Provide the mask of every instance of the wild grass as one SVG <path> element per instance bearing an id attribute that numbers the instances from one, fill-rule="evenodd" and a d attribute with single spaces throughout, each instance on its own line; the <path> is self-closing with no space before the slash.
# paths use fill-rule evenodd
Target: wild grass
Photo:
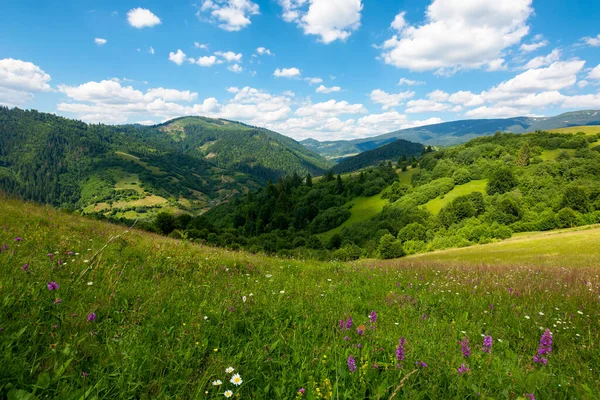
<path id="1" fill-rule="evenodd" d="M 356 198 L 347 203 L 345 206 L 350 207 L 351 217 L 341 225 L 321 235 L 324 240 L 327 240 L 335 234 L 341 232 L 342 228 L 366 221 L 382 212 L 384 205 L 388 203 L 387 199 L 382 199 L 380 194 L 369 197 L 362 197 Z"/>
<path id="2" fill-rule="evenodd" d="M 479 192 L 484 193 L 487 184 L 487 180 L 474 180 L 462 185 L 457 185 L 456 187 L 446 194 L 438 197 L 432 200 L 425 204 L 425 208 L 433 214 L 436 215 L 440 212 L 443 207 L 451 202 L 458 197 L 470 194 L 474 192 Z"/>
<path id="3" fill-rule="evenodd" d="M 562 266 L 529 266 L 527 261 L 488 266 L 412 259 L 391 262 L 367 261 L 351 264 L 279 259 L 215 249 L 145 233 L 62 213 L 46 208 L 0 198 L 0 244 L 6 244 L 0 255 L 0 398 L 113 399 L 176 399 L 223 398 L 227 389 L 238 399 L 388 399 L 440 399 L 521 398 L 530 393 L 538 399 L 594 399 L 600 391 L 599 268 L 573 267 L 565 255 Z M 544 330 L 551 329 L 554 348 L 545 365 L 532 362 Z M 239 386 L 232 385 L 227 368 L 232 366 L 244 382 Z M 482 352 L 483 334 L 494 338 L 491 353 Z M 459 341 L 467 337 L 472 353 L 464 358 Z M 353 317 L 351 329 L 339 328 L 339 321 Z M 355 357 L 356 372 L 349 371 L 348 356 Z M 407 342 L 402 352 L 396 351 L 401 337 Z M 462 364 L 471 370 L 466 374 L 457 373 Z M 375 310 L 377 322 L 371 323 L 368 314 Z M 48 290 L 48 282 L 56 282 L 58 290 Z M 356 328 L 362 324 L 366 330 L 360 336 Z"/>
<path id="4" fill-rule="evenodd" d="M 600 126 L 596 125 L 591 125 L 589 126 L 578 126 L 565 128 L 561 128 L 548 130 L 549 132 L 558 133 L 563 133 L 576 134 L 582 132 L 588 135 L 592 135 L 600 133 Z"/>

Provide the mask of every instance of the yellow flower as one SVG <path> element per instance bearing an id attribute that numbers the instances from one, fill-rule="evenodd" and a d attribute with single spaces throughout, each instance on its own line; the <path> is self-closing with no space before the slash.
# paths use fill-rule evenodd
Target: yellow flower
<path id="1" fill-rule="evenodd" d="M 214 348 L 213 351 L 216 352 L 218 351 L 218 348 Z"/>

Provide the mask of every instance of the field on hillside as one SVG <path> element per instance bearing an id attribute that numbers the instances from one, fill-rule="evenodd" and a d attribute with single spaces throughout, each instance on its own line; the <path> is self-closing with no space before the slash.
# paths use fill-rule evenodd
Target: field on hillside
<path id="1" fill-rule="evenodd" d="M 350 218 L 341 225 L 329 231 L 322 234 L 323 239 L 327 240 L 335 234 L 340 232 L 343 228 L 361 222 L 366 221 L 380 213 L 383 209 L 384 205 L 388 203 L 388 201 L 381 198 L 381 194 L 370 197 L 361 197 L 354 199 L 344 206 L 351 206 L 350 210 L 351 214 Z"/>
<path id="2" fill-rule="evenodd" d="M 237 399 L 353 399 L 366 398 L 427 399 L 448 398 L 465 399 L 494 398 L 525 399 L 529 394 L 538 399 L 594 399 L 600 391 L 600 332 L 598 328 L 600 284 L 598 268 L 574 267 L 563 254 L 561 266 L 530 267 L 527 259 L 486 266 L 434 262 L 433 253 L 428 260 L 411 258 L 397 262 L 322 263 L 255 256 L 200 246 L 57 212 L 50 209 L 1 198 L 2 219 L 0 265 L 0 398 L 19 399 L 223 398 L 225 393 Z M 589 252 L 600 247 L 589 245 Z"/>
<path id="3" fill-rule="evenodd" d="M 592 125 L 588 126 L 578 126 L 565 128 L 553 129 L 548 130 L 549 132 L 560 133 L 577 134 L 575 133 L 583 132 L 587 135 L 591 135 L 595 134 L 600 133 L 600 126 L 596 125 Z"/>
<path id="4" fill-rule="evenodd" d="M 487 184 L 487 180 L 475 180 L 462 185 L 459 185 L 446 194 L 438 197 L 432 200 L 425 204 L 425 208 L 429 211 L 434 215 L 437 215 L 443 207 L 451 202 L 458 197 L 468 195 L 474 192 L 479 192 L 484 193 Z"/>

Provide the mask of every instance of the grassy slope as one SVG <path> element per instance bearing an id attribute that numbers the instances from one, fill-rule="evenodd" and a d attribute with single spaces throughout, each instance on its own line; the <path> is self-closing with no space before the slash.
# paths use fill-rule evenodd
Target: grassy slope
<path id="1" fill-rule="evenodd" d="M 348 202 L 345 206 L 347 207 L 351 206 L 351 214 L 350 218 L 338 227 L 322 234 L 320 238 L 327 240 L 337 233 L 338 233 L 345 227 L 368 220 L 381 212 L 384 206 L 387 202 L 387 200 L 381 198 L 381 194 L 370 197 L 360 197 Z"/>
<path id="2" fill-rule="evenodd" d="M 543 267 L 550 266 L 592 267 L 598 266 L 600 243 L 600 225 L 590 226 L 564 230 L 520 234 L 510 239 L 501 242 L 458 249 L 452 249 L 412 256 L 408 259 L 416 259 L 426 262 L 436 262 L 469 264 L 473 265 L 488 264 L 494 265 L 503 264 L 514 265 L 519 264 Z"/>
<path id="3" fill-rule="evenodd" d="M 566 133 L 575 134 L 580 132 L 584 132 L 587 135 L 591 135 L 595 134 L 600 133 L 600 126 L 594 125 L 590 126 L 580 126 L 565 128 L 547 130 L 550 132 L 561 133 Z"/>
<path id="4" fill-rule="evenodd" d="M 596 323 L 599 314 L 597 269 L 577 268 L 528 268 L 526 259 L 517 266 L 477 267 L 437 264 L 429 266 L 414 258 L 403 260 L 397 269 L 381 262 L 362 262 L 354 265 L 283 260 L 209 248 L 135 231 L 114 239 L 124 228 L 60 213 L 49 209 L 0 198 L 3 215 L 0 241 L 8 244 L 0 256 L 0 398 L 27 398 L 22 393 L 34 393 L 39 398 L 81 399 L 84 385 L 87 399 L 106 398 L 223 398 L 223 390 L 233 388 L 236 398 L 294 399 L 299 388 L 306 388 L 306 398 L 389 398 L 395 390 L 399 399 L 455 398 L 516 398 L 530 392 L 540 399 L 593 398 L 587 393 L 600 391 L 600 334 Z M 541 327 L 550 327 L 554 334 L 554 351 L 545 367 L 531 361 L 538 348 Z M 399 337 L 406 337 L 406 356 L 400 369 L 396 368 L 395 351 Z M 224 370 L 231 365 L 241 374 L 244 384 L 234 388 Z M 491 356 L 481 352 L 481 334 L 493 335 L 494 344 Z M 465 335 L 471 340 L 472 355 L 464 360 L 457 342 Z M 339 319 L 353 317 L 353 329 L 339 332 Z M 358 371 L 349 374 L 346 362 L 348 355 L 355 355 Z M 369 329 L 367 313 L 377 310 L 377 329 Z M 461 363 L 469 365 L 471 373 L 461 376 L 456 372 Z M 354 329 L 360 323 L 368 325 L 365 334 L 359 337 Z M 59 289 L 51 292 L 45 287 L 48 281 L 58 282 Z M 425 361 L 427 368 L 414 368 L 416 361 Z M 210 383 L 219 378 L 225 384 L 217 388 Z M 86 319 L 92 311 L 98 316 L 92 323 Z M 20 267 L 29 262 L 27 273 Z"/>
<path id="5" fill-rule="evenodd" d="M 442 208 L 456 198 L 460 196 L 467 195 L 474 192 L 484 192 L 487 184 L 487 180 L 476 180 L 463 185 L 459 185 L 445 195 L 436 198 L 432 200 L 425 204 L 425 208 L 435 215 L 439 213 Z"/>

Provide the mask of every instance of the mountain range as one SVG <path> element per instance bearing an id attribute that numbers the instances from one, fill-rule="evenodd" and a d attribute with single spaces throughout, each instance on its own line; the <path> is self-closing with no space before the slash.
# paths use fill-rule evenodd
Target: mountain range
<path id="1" fill-rule="evenodd" d="M 501 119 L 479 119 L 454 121 L 400 130 L 374 137 L 352 140 L 328 141 L 321 142 L 314 139 L 307 139 L 300 142 L 308 148 L 331 160 L 349 157 L 381 146 L 399 139 L 403 139 L 428 145 L 445 146 L 460 144 L 479 136 L 489 135 L 500 132 L 523 133 L 574 126 L 591 125 L 600 125 L 600 111 L 596 110 L 570 112 L 551 117 L 520 117 Z"/>

